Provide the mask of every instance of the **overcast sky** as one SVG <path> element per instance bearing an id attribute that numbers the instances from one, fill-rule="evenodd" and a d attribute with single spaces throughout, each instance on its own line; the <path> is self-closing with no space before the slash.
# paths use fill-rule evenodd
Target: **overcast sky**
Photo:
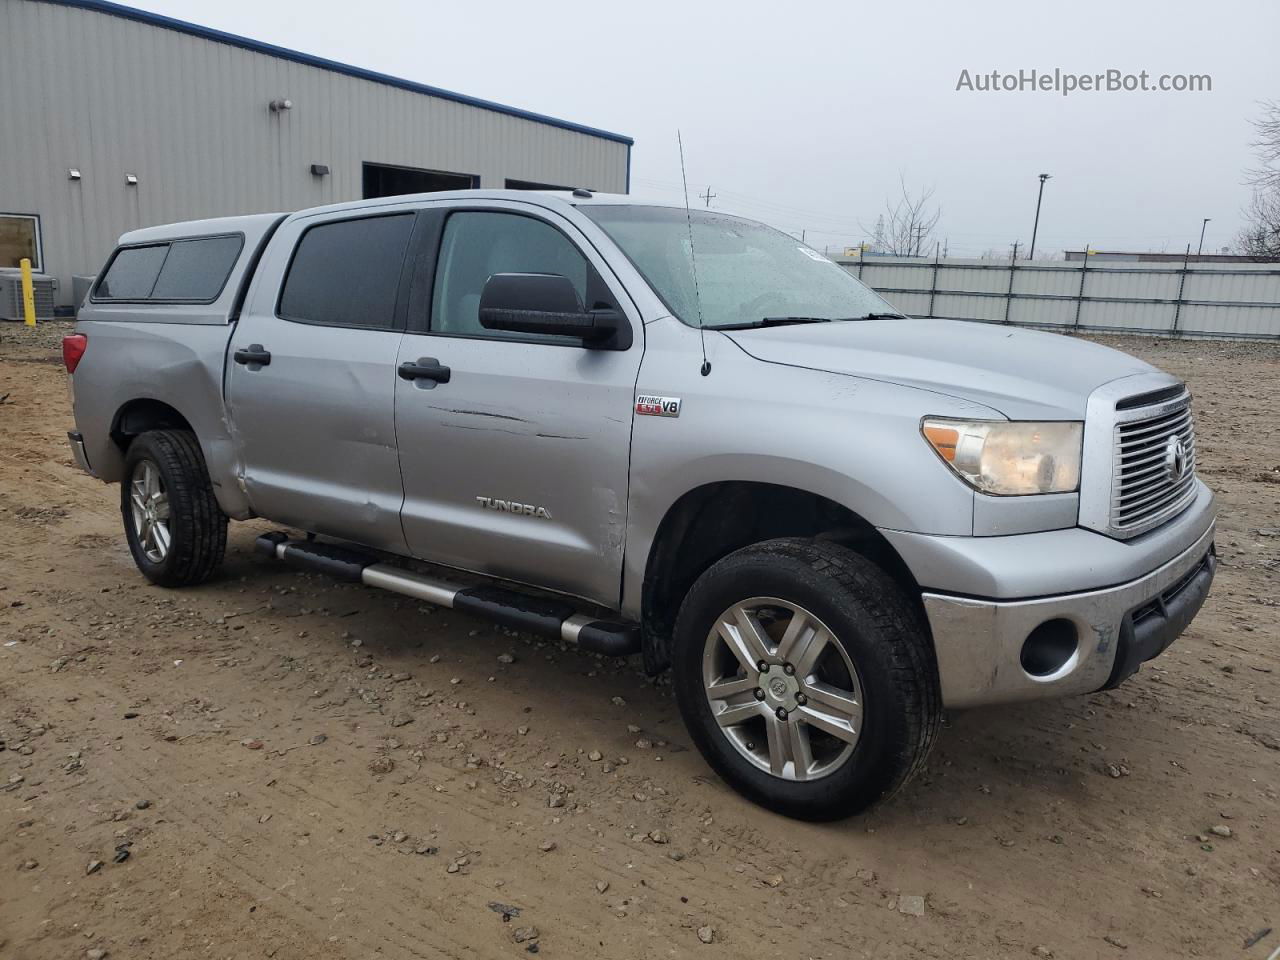
<path id="1" fill-rule="evenodd" d="M 632 189 L 639 197 L 677 202 L 681 196 L 676 130 L 683 132 L 691 200 L 711 185 L 714 207 L 756 217 L 832 248 L 862 240 L 903 176 L 913 190 L 932 186 L 943 214 L 937 232 L 954 257 L 1030 240 L 1039 172 L 1049 172 L 1037 246 L 1044 252 L 1080 247 L 1179 250 L 1198 242 L 1201 219 L 1210 216 L 1205 251 L 1231 243 L 1249 192 L 1243 182 L 1258 99 L 1280 97 L 1280 4 L 1276 0 L 1000 2 L 701 3 L 648 0 L 644 3 L 368 0 L 355 4 L 326 0 L 133 0 L 136 6 L 337 60 L 634 136 Z M 1091 74 L 1113 68 L 1128 73 L 1211 75 L 1211 93 L 1119 92 L 957 92 L 961 72 L 1036 70 Z"/>

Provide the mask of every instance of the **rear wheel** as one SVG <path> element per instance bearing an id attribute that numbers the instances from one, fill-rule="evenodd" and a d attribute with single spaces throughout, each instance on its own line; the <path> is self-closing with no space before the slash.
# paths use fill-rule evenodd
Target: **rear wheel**
<path id="1" fill-rule="evenodd" d="M 939 686 L 929 638 L 915 606 L 901 588 L 868 559 L 829 542 L 778 540 L 747 547 L 719 561 L 703 574 L 686 597 L 677 620 L 673 681 L 681 711 L 699 749 L 717 772 L 744 795 L 774 810 L 803 819 L 833 819 L 861 811 L 892 794 L 924 763 L 941 717 Z"/>
<path id="2" fill-rule="evenodd" d="M 125 478 L 121 486 L 121 512 L 130 549 L 138 569 L 155 584 L 174 587 L 197 584 L 208 578 L 221 562 L 225 553 L 227 520 L 216 501 L 204 459 L 194 436 L 186 431 L 160 430 L 143 433 L 130 444 L 125 460 Z"/>

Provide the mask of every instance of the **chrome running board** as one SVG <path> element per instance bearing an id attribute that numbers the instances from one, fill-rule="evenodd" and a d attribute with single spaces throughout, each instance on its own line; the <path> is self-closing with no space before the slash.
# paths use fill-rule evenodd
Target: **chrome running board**
<path id="1" fill-rule="evenodd" d="M 341 580 L 361 583 L 488 619 L 509 627 L 574 644 L 584 650 L 611 656 L 624 656 L 641 651 L 639 625 L 600 619 L 580 613 L 566 600 L 530 596 L 508 588 L 491 585 L 465 587 L 390 564 L 348 548 L 311 540 L 291 540 L 286 533 L 274 532 L 257 537 L 256 548 L 260 553 L 306 570 L 324 573 Z"/>

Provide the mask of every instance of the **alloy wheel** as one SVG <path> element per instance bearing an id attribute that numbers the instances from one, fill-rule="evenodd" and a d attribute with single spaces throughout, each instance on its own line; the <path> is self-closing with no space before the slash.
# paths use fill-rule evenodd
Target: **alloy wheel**
<path id="1" fill-rule="evenodd" d="M 829 775 L 848 762 L 861 735 L 863 715 L 862 687 L 854 664 L 833 634 L 814 613 L 796 604 L 776 598 L 756 597 L 732 605 L 717 618 L 705 642 L 702 666 L 704 688 L 711 711 L 722 733 L 740 754 L 758 768 L 788 781 L 810 781 Z"/>
<path id="2" fill-rule="evenodd" d="M 134 530 L 142 550 L 148 561 L 155 563 L 162 563 L 169 552 L 171 541 L 169 499 L 158 468 L 151 460 L 143 459 L 136 464 L 131 479 L 130 503 Z"/>

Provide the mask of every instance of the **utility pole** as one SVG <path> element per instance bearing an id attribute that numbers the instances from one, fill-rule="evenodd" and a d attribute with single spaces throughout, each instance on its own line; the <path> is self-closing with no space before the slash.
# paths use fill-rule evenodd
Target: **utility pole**
<path id="1" fill-rule="evenodd" d="M 807 230 L 802 227 L 801 236 L 801 242 L 804 243 L 805 241 Z"/>
<path id="2" fill-rule="evenodd" d="M 1034 259 L 1037 231 L 1043 193 L 1045 183 L 1052 175 L 1043 172 L 1039 176 L 1039 189 L 1029 257 L 1027 259 Z"/>
<path id="3" fill-rule="evenodd" d="M 704 193 L 697 196 L 705 200 L 705 207 L 709 208 L 710 200 L 716 197 L 717 195 L 711 192 L 710 184 Z"/>
<path id="4" fill-rule="evenodd" d="M 1203 218 L 1199 245 L 1197 251 L 1198 258 L 1202 253 L 1205 231 L 1208 222 L 1210 222 L 1212 218 Z"/>
<path id="5" fill-rule="evenodd" d="M 1012 251 L 1011 262 L 1016 261 L 1017 257 L 1017 253 L 1019 245 L 1019 241 L 1014 241 L 1012 247 Z"/>

